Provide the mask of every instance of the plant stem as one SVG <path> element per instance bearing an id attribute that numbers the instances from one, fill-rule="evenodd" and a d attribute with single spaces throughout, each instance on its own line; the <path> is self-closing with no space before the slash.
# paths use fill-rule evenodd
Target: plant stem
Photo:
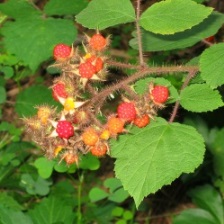
<path id="1" fill-rule="evenodd" d="M 191 70 L 193 71 L 189 71 L 188 75 L 185 80 L 185 81 L 182 86 L 180 90 L 180 92 L 187 86 L 192 78 L 196 75 L 197 71 Z M 173 111 L 169 120 L 169 121 L 171 124 L 174 120 L 176 116 L 180 105 L 180 101 L 176 101 L 176 103 L 175 103 Z"/>
<path id="2" fill-rule="evenodd" d="M 88 102 L 82 107 L 84 107 L 89 105 L 90 104 L 95 105 L 95 104 L 108 96 L 112 93 L 138 80 L 139 79 L 149 75 L 150 74 L 154 74 L 158 75 L 166 73 L 175 72 L 187 72 L 195 74 L 198 70 L 198 66 L 174 66 L 172 67 L 145 67 L 135 73 L 131 76 L 122 80 L 119 82 L 104 89 L 95 96 Z"/>
<path id="3" fill-rule="evenodd" d="M 142 67 L 144 66 L 143 50 L 142 47 L 142 40 L 141 29 L 139 25 L 140 15 L 141 10 L 140 8 L 141 4 L 141 0 L 137 0 L 136 11 L 136 24 L 137 38 L 138 42 L 139 58 L 139 62 Z"/>
<path id="4" fill-rule="evenodd" d="M 77 224 L 82 224 L 82 213 L 81 209 L 82 201 L 82 185 L 84 180 L 84 176 L 83 171 L 80 176 L 79 174 L 79 178 L 78 193 L 78 201 L 77 216 Z"/>

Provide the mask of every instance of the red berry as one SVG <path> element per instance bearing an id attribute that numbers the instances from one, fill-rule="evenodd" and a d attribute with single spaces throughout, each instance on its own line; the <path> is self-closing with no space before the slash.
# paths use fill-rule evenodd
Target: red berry
<path id="1" fill-rule="evenodd" d="M 97 57 L 93 55 L 94 56 L 92 56 L 85 61 L 92 63 L 95 67 L 96 73 L 97 73 L 103 69 L 103 64 L 104 64 L 102 59 L 99 57 Z"/>
<path id="2" fill-rule="evenodd" d="M 150 119 L 148 115 L 146 114 L 143 115 L 143 116 L 135 118 L 134 123 L 134 124 L 140 128 L 142 128 L 148 125 L 150 121 Z"/>
<path id="3" fill-rule="evenodd" d="M 161 104 L 166 102 L 169 96 L 169 89 L 165 86 L 158 86 L 160 85 L 156 86 L 152 89 L 151 94 L 152 98 L 155 104 L 156 103 Z"/>
<path id="4" fill-rule="evenodd" d="M 134 104 L 135 103 L 129 102 L 124 102 L 120 104 L 117 109 L 118 118 L 124 119 L 126 121 L 133 121 L 136 117 L 136 110 Z"/>
<path id="5" fill-rule="evenodd" d="M 81 63 L 79 66 L 79 73 L 82 78 L 84 78 L 91 79 L 94 74 L 96 73 L 96 69 L 94 65 L 93 65 L 89 62 L 83 62 L 85 63 Z"/>
<path id="6" fill-rule="evenodd" d="M 53 55 L 56 60 L 63 61 L 69 58 L 71 54 L 72 48 L 70 46 L 63 44 L 58 44 L 54 47 L 53 51 Z"/>
<path id="7" fill-rule="evenodd" d="M 112 135 L 114 134 L 115 135 L 119 133 L 123 132 L 124 126 L 124 121 L 119 118 L 114 117 L 110 117 L 112 118 L 109 118 L 107 124 L 107 128 Z"/>
<path id="8" fill-rule="evenodd" d="M 103 156 L 107 153 L 108 149 L 106 145 L 107 144 L 99 144 L 99 145 L 91 147 L 90 150 L 92 154 L 93 155 L 99 157 Z"/>
<path id="9" fill-rule="evenodd" d="M 59 101 L 58 98 L 59 97 L 63 98 L 67 98 L 68 96 L 68 95 L 66 91 L 65 84 L 63 82 L 59 82 L 54 85 L 53 86 L 52 90 L 53 90 L 52 94 L 54 99 L 57 101 Z"/>
<path id="10" fill-rule="evenodd" d="M 92 146 L 93 146 L 98 142 L 99 138 L 99 137 L 95 129 L 93 128 L 89 128 L 85 130 L 82 135 L 82 139 L 85 145 Z"/>
<path id="11" fill-rule="evenodd" d="M 58 121 L 56 129 L 56 131 L 59 137 L 62 138 L 68 139 L 74 135 L 74 128 L 71 123 L 71 122 L 64 120 L 60 120 L 62 121 Z"/>
<path id="12" fill-rule="evenodd" d="M 100 34 L 96 34 L 94 35 L 90 38 L 89 43 L 90 47 L 94 50 L 99 51 L 103 50 L 106 46 L 107 44 L 107 40 Z"/>

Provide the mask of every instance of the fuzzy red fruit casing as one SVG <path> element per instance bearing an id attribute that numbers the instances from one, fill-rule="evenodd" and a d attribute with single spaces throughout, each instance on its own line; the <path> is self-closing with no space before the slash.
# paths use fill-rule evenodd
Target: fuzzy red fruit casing
<path id="1" fill-rule="evenodd" d="M 53 97 L 56 101 L 59 101 L 58 97 L 65 98 L 69 97 L 68 96 L 68 93 L 67 95 L 65 84 L 63 82 L 59 82 L 55 84 L 54 84 L 52 89 L 52 93 Z"/>
<path id="2" fill-rule="evenodd" d="M 72 48 L 69 46 L 65 44 L 59 43 L 61 44 L 57 44 L 54 48 L 53 51 L 53 55 L 55 59 L 55 60 L 62 61 L 63 61 L 69 58 L 71 54 Z"/>
<path id="3" fill-rule="evenodd" d="M 61 120 L 59 121 L 58 121 L 56 129 L 56 131 L 59 137 L 62 138 L 68 139 L 74 135 L 74 128 L 71 122 L 65 120 Z"/>
<path id="4" fill-rule="evenodd" d="M 150 119 L 148 115 L 146 114 L 145 114 L 140 117 L 136 117 L 134 121 L 134 123 L 137 127 L 142 128 L 146 126 L 150 123 Z"/>
<path id="5" fill-rule="evenodd" d="M 106 47 L 107 43 L 106 37 L 105 39 L 101 34 L 97 33 L 98 34 L 94 34 L 91 38 L 90 37 L 89 44 L 92 49 L 97 51 L 101 51 Z"/>
<path id="6" fill-rule="evenodd" d="M 88 62 L 81 63 L 79 66 L 79 73 L 82 78 L 84 78 L 91 79 L 94 74 L 96 73 L 96 69 L 94 65 L 91 63 L 87 61 Z"/>
<path id="7" fill-rule="evenodd" d="M 124 102 L 120 104 L 119 105 L 117 109 L 118 118 L 123 119 L 128 122 L 129 122 L 133 121 L 136 117 L 136 111 L 134 103 L 130 102 Z"/>
<path id="8" fill-rule="evenodd" d="M 156 87 L 155 85 L 151 92 L 152 100 L 153 98 L 154 103 L 162 104 L 166 102 L 168 100 L 169 96 L 169 90 L 166 86 L 162 86 L 158 85 Z"/>

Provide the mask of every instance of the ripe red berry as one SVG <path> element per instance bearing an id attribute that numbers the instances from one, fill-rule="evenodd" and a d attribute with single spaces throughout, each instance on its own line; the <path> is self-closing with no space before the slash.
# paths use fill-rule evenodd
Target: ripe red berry
<path id="1" fill-rule="evenodd" d="M 59 97 L 63 98 L 67 98 L 68 96 L 67 92 L 66 91 L 65 83 L 61 82 L 57 82 L 59 83 L 54 84 L 52 89 L 53 93 L 52 91 L 53 98 L 57 101 L 59 101 L 58 98 Z"/>
<path id="2" fill-rule="evenodd" d="M 91 64 L 93 63 L 87 62 L 83 62 L 85 63 L 81 63 L 79 66 L 79 73 L 82 78 L 84 78 L 91 79 L 94 74 L 96 73 L 96 69 L 94 65 Z"/>
<path id="3" fill-rule="evenodd" d="M 143 116 L 135 118 L 134 123 L 134 124 L 140 128 L 142 128 L 148 125 L 150 121 L 150 119 L 148 115 L 146 114 L 143 115 Z"/>
<path id="4" fill-rule="evenodd" d="M 166 86 L 162 86 L 158 85 L 159 86 L 156 86 L 152 89 L 151 94 L 152 100 L 153 98 L 154 103 L 161 104 L 166 102 L 169 96 L 169 90 Z"/>
<path id="5" fill-rule="evenodd" d="M 98 142 L 99 138 L 99 137 L 95 129 L 90 127 L 91 128 L 88 128 L 84 131 L 82 135 L 82 139 L 85 145 L 92 146 L 93 146 Z"/>
<path id="6" fill-rule="evenodd" d="M 53 51 L 53 55 L 55 59 L 55 60 L 62 61 L 63 61 L 69 58 L 71 54 L 72 48 L 69 46 L 65 44 L 58 44 L 54 47 Z"/>
<path id="7" fill-rule="evenodd" d="M 62 120 L 58 121 L 56 129 L 56 131 L 59 137 L 62 138 L 68 139 L 74 135 L 74 128 L 71 123 L 71 122 L 65 120 Z"/>
<path id="8" fill-rule="evenodd" d="M 112 118 L 109 118 L 107 124 L 107 128 L 112 135 L 115 135 L 119 133 L 122 133 L 124 128 L 124 121 L 119 118 L 114 117 L 110 117 Z"/>
<path id="9" fill-rule="evenodd" d="M 117 109 L 118 118 L 123 119 L 126 121 L 133 121 L 136 117 L 136 110 L 134 104 L 135 103 L 129 102 L 124 102 L 120 104 Z"/>
<path id="10" fill-rule="evenodd" d="M 97 73 L 103 69 L 103 64 L 104 64 L 102 59 L 99 57 L 97 57 L 93 55 L 94 56 L 92 56 L 85 61 L 92 63 L 95 67 L 96 73 Z"/>
<path id="11" fill-rule="evenodd" d="M 92 155 L 99 157 L 103 156 L 107 153 L 108 149 L 106 145 L 107 144 L 100 144 L 96 146 L 92 146 L 90 149 L 90 153 L 91 151 Z"/>
<path id="12" fill-rule="evenodd" d="M 94 35 L 90 38 L 89 43 L 90 47 L 94 50 L 99 51 L 103 50 L 106 46 L 107 44 L 107 40 L 100 34 L 96 34 Z"/>

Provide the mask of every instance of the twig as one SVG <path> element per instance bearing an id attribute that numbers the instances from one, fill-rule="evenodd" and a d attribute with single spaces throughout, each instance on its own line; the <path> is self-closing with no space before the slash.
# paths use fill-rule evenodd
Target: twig
<path id="1" fill-rule="evenodd" d="M 197 72 L 196 70 L 191 70 L 193 71 L 189 71 L 188 75 L 185 80 L 185 81 L 182 86 L 180 90 L 180 92 L 188 85 L 191 79 L 195 76 Z M 176 116 L 180 105 L 180 101 L 179 100 L 177 101 L 176 102 L 170 118 L 169 121 L 171 123 L 173 122 Z"/>

